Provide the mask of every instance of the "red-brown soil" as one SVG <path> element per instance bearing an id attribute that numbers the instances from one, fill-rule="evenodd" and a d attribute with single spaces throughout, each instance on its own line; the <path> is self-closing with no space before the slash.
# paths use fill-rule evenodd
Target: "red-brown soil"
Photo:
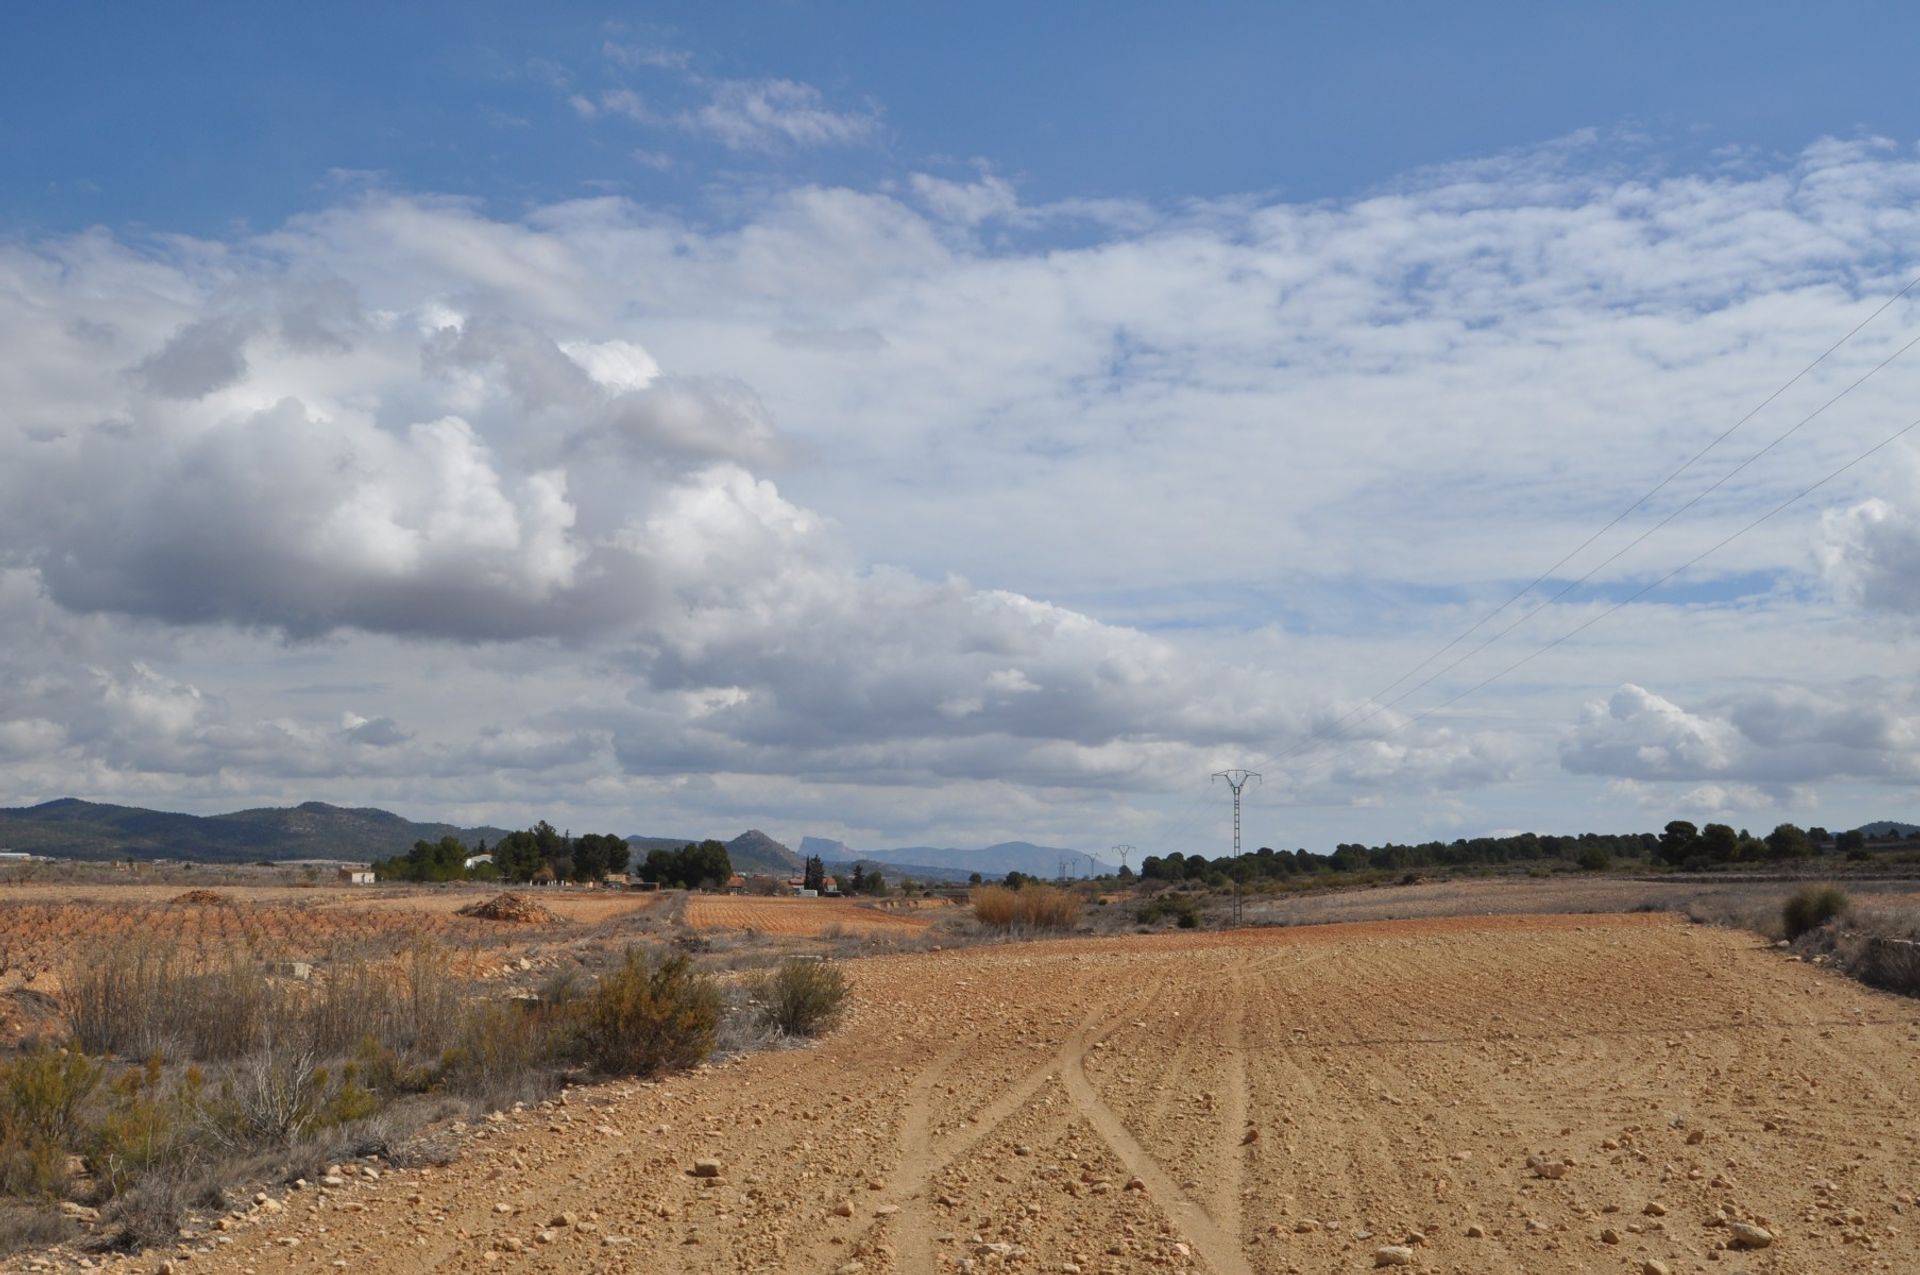
<path id="1" fill-rule="evenodd" d="M 565 1102 L 485 1124 L 458 1163 L 294 1193 L 278 1214 L 243 1205 L 178 1271 L 677 1272 L 1207 1271 L 1222 1275 L 1372 1271 L 1377 1248 L 1410 1241 L 1418 1271 L 1639 1273 L 1651 1261 L 1677 1272 L 1823 1273 L 1920 1270 L 1920 1006 L 1791 959 L 1748 935 L 1651 915 L 1448 919 L 1000 945 L 849 961 L 856 997 L 846 1025 L 813 1049 L 764 1053 L 662 1082 L 573 1089 Z M 1729 1220 L 1766 1227 L 1772 1247 L 1733 1252 Z M 690 1172 L 702 1156 L 720 1160 L 718 1179 Z M 159 1254 L 120 1261 L 119 1269 L 154 1270 Z"/>

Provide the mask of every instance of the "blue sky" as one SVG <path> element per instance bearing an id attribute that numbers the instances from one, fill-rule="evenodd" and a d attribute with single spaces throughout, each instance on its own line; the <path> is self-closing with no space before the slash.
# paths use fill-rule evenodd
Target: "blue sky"
<path id="1" fill-rule="evenodd" d="M 1351 195 L 1425 165 L 1478 157 L 1597 127 L 1651 132 L 1668 162 L 1723 146 L 1787 154 L 1819 134 L 1912 136 L 1920 126 L 1906 58 L 1920 21 L 1906 6 L 1738 4 L 1208 5 L 646 5 L 624 9 L 572 4 L 41 5 L 16 15 L 0 56 L 0 155 L 9 173 L 0 213 L 14 229 L 61 230 L 92 224 L 205 234 L 276 223 L 335 195 L 335 170 L 377 171 L 403 187 L 480 197 L 502 212 L 610 188 L 650 201 L 702 204 L 703 190 L 760 173 L 867 182 L 899 169 L 986 159 L 1038 199 L 1129 197 L 1168 200 L 1259 192 L 1306 200 Z M 601 51 L 607 43 L 686 53 L 689 70 L 713 78 L 784 78 L 815 85 L 839 107 L 880 106 L 876 145 L 795 156 L 733 156 L 710 143 L 573 126 L 566 97 L 626 85 L 661 90 L 675 78 L 658 68 L 610 66 Z M 639 145 L 683 160 L 666 172 L 631 162 Z"/>
<path id="2" fill-rule="evenodd" d="M 1024 839 L 1074 846 L 1217 850 L 1227 812 L 1204 777 L 1229 765 L 1267 771 L 1247 815 L 1256 845 L 1656 826 L 1673 817 L 1827 824 L 1913 816 L 1920 710 L 1909 654 L 1920 603 L 1920 459 L 1899 443 L 1566 644 L 1557 640 L 1905 424 L 1919 381 L 1914 294 L 1874 313 L 1920 271 L 1920 111 L 1904 60 L 1920 20 L 1893 6 L 1432 6 L 550 6 L 42 6 L 0 50 L 0 805 L 68 795 L 208 811 L 316 798 L 458 819 L 654 832 L 821 834 L 863 847 Z M 1384 710 L 1369 701 L 1765 401 L 1761 411 L 1553 579 L 1593 578 Z"/>

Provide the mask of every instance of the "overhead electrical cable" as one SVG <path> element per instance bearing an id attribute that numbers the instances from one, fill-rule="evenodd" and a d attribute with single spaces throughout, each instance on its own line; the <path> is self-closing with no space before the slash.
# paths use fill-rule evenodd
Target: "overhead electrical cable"
<path id="1" fill-rule="evenodd" d="M 1484 679 L 1410 718 L 1403 725 L 1410 725 L 1446 708 L 1515 671 L 1664 585 L 1706 558 L 1719 551 L 1893 443 L 1920 427 L 1919 417 L 1758 517 L 1657 579 Z"/>
<path id="2" fill-rule="evenodd" d="M 1727 428 L 1692 455 L 1580 543 L 1544 570 L 1530 582 L 1483 615 L 1467 628 L 1334 721 L 1315 730 L 1293 750 L 1281 754 L 1271 760 L 1284 761 L 1336 731 L 1371 704 L 1377 706 L 1367 717 L 1381 710 L 1381 698 L 1462 643 L 1487 624 L 1548 580 L 1561 568 L 1587 549 L 1691 469 L 1702 459 L 1842 348 L 1877 318 L 1920 285 L 1920 276 L 1916 276 L 1857 323 L 1842 336 Z M 1851 385 L 1813 414 L 1817 415 L 1910 348 L 1914 342 L 1910 343 Z M 1675 516 L 1699 501 L 1698 497 L 1652 528 L 1646 535 L 1664 526 Z M 1783 436 L 1743 463 L 1743 468 L 1779 442 L 1785 440 Z M 1720 479 L 1721 484 L 1740 471 L 1736 470 Z M 1632 548 L 1646 538 L 1644 534 L 1626 548 Z M 1434 679 L 1430 678 L 1419 684 L 1423 686 Z M 1388 703 L 1398 703 L 1403 695 Z M 1447 667 L 1457 667 L 1460 660 Z M 1799 423 L 1805 425 L 1811 416 Z"/>
<path id="3" fill-rule="evenodd" d="M 1349 740 L 1335 750 L 1336 754 L 1357 745 L 1393 735 L 1447 708 L 1509 675 L 1663 586 L 1692 567 L 1724 548 L 1877 453 L 1920 427 L 1920 419 L 1915 419 L 1809 485 L 1665 574 L 1478 682 L 1384 730 L 1380 736 Z"/>
<path id="4" fill-rule="evenodd" d="M 1459 657 L 1391 699 L 1370 698 L 1371 707 L 1359 715 L 1356 727 L 1398 704 L 1492 646 L 1528 620 L 1554 604 L 1672 522 L 1784 442 L 1920 342 L 1917 335 L 1865 373 L 1619 549 Z M 1288 761 L 1314 745 L 1318 732 L 1272 759 L 1278 762 Z M 1352 711 L 1341 720 L 1341 725 L 1354 718 Z"/>

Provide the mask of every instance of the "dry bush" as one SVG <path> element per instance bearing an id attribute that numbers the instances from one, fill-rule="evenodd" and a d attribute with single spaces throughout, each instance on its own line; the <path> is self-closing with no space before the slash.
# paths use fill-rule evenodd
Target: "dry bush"
<path id="1" fill-rule="evenodd" d="M 982 927 L 1000 932 L 1017 933 L 1072 930 L 1079 924 L 1082 902 L 1079 895 L 1056 887 L 1040 885 L 1029 885 L 1017 890 L 1002 886 L 981 886 L 970 891 L 970 901 L 975 918 Z"/>
<path id="2" fill-rule="evenodd" d="M 387 965 L 342 954 L 330 959 L 327 977 L 308 995 L 298 1034 L 307 1050 L 320 1057 L 334 1057 L 352 1053 L 368 1038 L 385 1043 L 411 1044 L 402 1040 L 403 1004 L 398 973 Z"/>
<path id="3" fill-rule="evenodd" d="M 1805 934 L 1822 926 L 1846 913 L 1851 903 L 1844 892 L 1831 885 L 1809 886 L 1797 890 L 1781 908 L 1781 919 L 1787 940 L 1796 940 Z"/>
<path id="4" fill-rule="evenodd" d="M 75 1042 L 88 1053 L 118 1053 L 137 1057 L 163 1051 L 172 1044 L 168 1019 L 177 1009 L 182 988 L 173 954 L 155 943 L 120 944 L 72 961 L 62 975 L 63 1007 Z"/>
<path id="5" fill-rule="evenodd" d="M 202 1184 L 181 1165 L 168 1171 L 150 1173 L 103 1207 L 101 1219 L 108 1232 L 108 1244 L 113 1248 L 130 1252 L 173 1241 L 177 1237 L 192 1202 Z"/>
<path id="6" fill-rule="evenodd" d="M 795 957 L 785 960 L 775 970 L 757 977 L 750 986 L 761 1020 L 788 1036 L 815 1037 L 829 1029 L 844 1011 L 849 992 L 845 975 L 834 963 Z"/>
<path id="7" fill-rule="evenodd" d="M 582 1055 L 597 1070 L 609 1074 L 646 1076 L 689 1067 L 705 1059 L 712 1052 L 724 1002 L 713 977 L 696 971 L 683 953 L 653 963 L 639 950 L 630 948 L 621 967 L 603 977 L 581 1002 L 576 1018 Z"/>
<path id="8" fill-rule="evenodd" d="M 31 1249 L 46 1249 L 70 1239 L 74 1233 L 74 1223 L 51 1206 L 43 1205 L 23 1205 L 7 1203 L 0 1205 L 0 1256 Z"/>
<path id="9" fill-rule="evenodd" d="M 270 1020 L 287 1012 L 260 964 L 248 954 L 233 953 L 220 965 L 196 970 L 177 949 L 154 941 L 118 945 L 84 958 L 75 957 L 63 974 L 63 1007 L 75 1041 L 89 1053 L 113 1053 L 128 1057 L 183 1056 L 210 1061 L 239 1057 L 253 1049 L 270 1026 Z"/>
<path id="10" fill-rule="evenodd" d="M 467 999 L 465 990 L 452 972 L 450 958 L 445 949 L 434 943 L 424 941 L 411 946 L 402 967 L 402 993 L 406 1028 L 410 1038 L 404 1043 L 423 1053 L 438 1054 L 456 1027 Z"/>
<path id="11" fill-rule="evenodd" d="M 565 1048 L 556 1037 L 555 1020 L 534 1006 L 513 1002 L 486 1002 L 470 1005 L 461 1015 L 435 1077 L 435 1084 L 451 1093 L 475 1100 L 489 1108 L 505 1107 L 540 1096 L 555 1086 L 554 1059 Z"/>

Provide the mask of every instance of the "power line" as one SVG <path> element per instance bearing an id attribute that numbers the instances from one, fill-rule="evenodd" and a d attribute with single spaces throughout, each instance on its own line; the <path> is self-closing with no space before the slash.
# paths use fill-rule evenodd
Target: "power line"
<path id="1" fill-rule="evenodd" d="M 1864 461 L 1920 427 L 1919 417 L 1730 534 L 1650 583 L 1482 680 L 1388 729 L 1384 734 L 1392 735 L 1443 710 L 1499 680 L 1566 642 L 1667 583 L 1706 558 L 1719 551 Z M 1354 740 L 1341 747 L 1345 748 L 1364 741 Z"/>
<path id="2" fill-rule="evenodd" d="M 1369 699 L 1373 707 L 1360 716 L 1358 725 L 1393 707 L 1479 654 L 1536 615 L 1557 602 L 1669 524 L 1803 428 L 1880 371 L 1920 343 L 1918 335 L 1872 368 L 1657 522 L 1602 561 L 1460 657 L 1430 675 L 1390 700 Z M 1317 736 L 1310 736 L 1276 757 L 1280 761 L 1290 760 L 1313 745 Z"/>
<path id="3" fill-rule="evenodd" d="M 1477 631 L 1547 580 L 1557 571 L 1593 544 L 1693 467 L 1699 461 L 1810 373 L 1872 322 L 1920 284 L 1920 276 L 1916 276 L 1820 354 L 1735 422 L 1605 524 L 1539 574 L 1536 578 L 1481 617 L 1466 629 L 1374 693 L 1332 723 L 1318 728 L 1293 750 L 1279 755 L 1279 759 L 1284 760 L 1309 747 L 1327 734 L 1338 730 L 1370 704 L 1379 705 L 1380 697 L 1385 695 L 1469 638 Z M 1874 374 L 1912 347 L 1912 341 L 1898 351 L 1800 423 L 1803 425 Z M 1711 487 L 1626 547 L 1630 549 L 1678 515 L 1737 473 L 1737 468 Z M 1742 469 L 1784 439 L 1784 435 L 1738 467 Z M 1434 680 L 1430 677 L 1390 703 L 1395 703 Z M 1462 661 L 1454 661 L 1436 677 L 1457 666 Z M 1465 658 L 1469 658 L 1490 643 L 1484 643 Z M 1370 717 L 1381 710 L 1377 707 L 1366 716 Z M 1510 624 L 1496 639 L 1513 628 Z M 1620 555 L 1607 559 L 1608 564 Z M 1536 613 L 1541 608 L 1535 608 L 1529 615 Z M 1584 576 L 1575 585 L 1588 578 Z M 1566 590 L 1555 596 L 1564 596 Z"/>

